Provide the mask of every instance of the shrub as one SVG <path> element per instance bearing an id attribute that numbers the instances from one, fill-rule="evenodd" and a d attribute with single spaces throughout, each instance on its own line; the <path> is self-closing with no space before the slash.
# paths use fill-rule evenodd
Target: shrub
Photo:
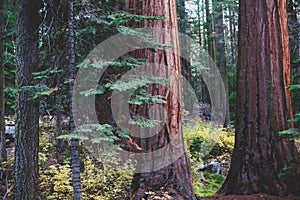
<path id="1" fill-rule="evenodd" d="M 192 172 L 193 180 L 194 191 L 197 196 L 209 196 L 214 195 L 216 191 L 220 188 L 225 179 L 224 175 L 217 174 L 213 174 L 205 173 L 204 176 L 199 173 L 198 169 L 202 168 L 203 162 L 211 158 L 219 158 L 221 161 L 223 157 L 229 157 L 233 151 L 234 143 L 234 132 L 230 129 L 225 129 L 217 127 L 211 127 L 211 125 L 200 121 L 192 125 L 187 125 L 183 127 L 185 143 L 188 151 L 188 155 L 190 156 Z M 202 181 L 201 179 L 206 179 L 206 181 Z"/>
<path id="2" fill-rule="evenodd" d="M 187 148 L 190 154 L 192 159 L 199 161 L 201 159 L 208 160 L 206 159 L 213 158 L 227 156 L 231 155 L 234 145 L 234 132 L 230 129 L 225 129 L 216 127 L 212 127 L 208 124 L 203 123 L 199 122 L 193 125 L 187 125 L 183 127 L 185 142 Z"/>
<path id="3" fill-rule="evenodd" d="M 99 200 L 125 198 L 127 191 L 130 187 L 133 173 L 132 166 L 126 163 L 118 169 L 114 169 L 109 167 L 110 166 L 102 165 L 99 168 L 87 153 L 85 153 L 84 165 L 84 169 L 81 174 L 81 178 L 82 190 L 83 199 Z M 57 164 L 48 166 L 48 168 L 41 171 L 40 176 L 40 190 L 43 198 L 52 199 L 56 199 L 69 200 L 73 199 L 73 191 L 71 173 L 71 169 L 70 165 L 66 164 L 63 165 Z"/>

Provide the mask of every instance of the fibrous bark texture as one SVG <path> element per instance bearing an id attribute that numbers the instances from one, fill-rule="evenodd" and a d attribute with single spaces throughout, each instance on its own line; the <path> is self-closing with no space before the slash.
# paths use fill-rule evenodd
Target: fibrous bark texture
<path id="1" fill-rule="evenodd" d="M 229 174 L 223 186 L 219 192 L 227 194 L 243 194 L 266 193 L 277 195 L 286 195 L 292 188 L 288 188 L 286 184 L 279 175 L 282 172 L 283 168 L 288 166 L 293 158 L 293 143 L 286 138 L 279 136 L 279 132 L 290 128 L 290 124 L 286 121 L 292 117 L 291 100 L 290 93 L 285 86 L 290 85 L 290 54 L 289 49 L 287 21 L 286 2 L 278 0 L 254 0 L 252 1 L 240 0 L 239 11 L 240 15 L 239 22 L 239 53 L 237 71 L 237 108 L 235 145 Z"/>
<path id="2" fill-rule="evenodd" d="M 39 136 L 38 130 L 39 120 L 39 100 L 33 98 L 33 93 L 30 89 L 30 87 L 35 85 L 36 83 L 32 73 L 38 71 L 38 39 L 39 17 L 39 8 L 41 2 L 36 0 L 29 1 L 25 0 L 18 1 L 17 16 L 17 85 L 19 90 L 20 90 L 17 96 L 17 118 L 15 142 L 14 186 L 13 199 L 18 200 L 38 199 L 38 180 L 39 176 L 38 169 L 38 158 Z"/>
<path id="3" fill-rule="evenodd" d="M 166 97 L 166 102 L 163 106 L 163 128 L 151 130 L 157 132 L 149 138 L 134 138 L 135 141 L 141 148 L 140 152 L 147 153 L 149 157 L 145 158 L 146 162 L 156 162 L 153 156 L 151 159 L 151 153 L 163 148 L 178 135 L 182 143 L 183 140 L 181 121 L 181 75 L 180 62 L 179 49 L 178 30 L 176 10 L 176 0 L 149 0 L 143 1 L 127 0 L 127 8 L 134 8 L 136 13 L 147 16 L 164 16 L 165 20 L 144 21 L 139 24 L 134 24 L 143 27 L 150 27 L 173 30 L 167 36 L 158 30 L 155 35 L 155 39 L 158 43 L 171 45 L 173 50 L 160 50 L 152 51 L 147 49 L 134 51 L 132 55 L 137 58 L 145 58 L 147 62 L 152 64 L 160 77 L 167 78 L 169 82 L 168 86 L 164 86 L 159 84 L 152 84 L 147 87 L 147 92 L 152 95 L 158 95 Z M 156 192 L 162 190 L 177 199 L 196 199 L 193 189 L 192 184 L 190 166 L 189 160 L 185 152 L 177 160 L 162 168 L 151 172 L 139 173 L 135 173 L 132 184 L 132 189 L 130 195 L 130 199 L 136 199 L 147 198 L 147 192 L 150 191 Z M 148 118 L 152 118 L 148 115 L 152 105 L 145 104 L 140 106 L 130 106 L 131 116 L 142 116 Z M 166 155 L 165 160 L 171 159 L 172 155 Z M 143 71 L 148 72 L 150 69 L 145 67 Z M 160 115 L 156 113 L 154 116 Z"/>

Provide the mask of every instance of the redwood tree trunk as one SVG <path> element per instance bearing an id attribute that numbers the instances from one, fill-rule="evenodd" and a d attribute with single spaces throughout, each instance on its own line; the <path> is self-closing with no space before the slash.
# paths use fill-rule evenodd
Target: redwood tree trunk
<path id="1" fill-rule="evenodd" d="M 290 83 L 290 54 L 289 49 L 287 21 L 286 2 L 278 0 L 240 0 L 240 4 L 239 11 L 240 15 L 239 22 L 239 53 L 237 71 L 237 108 L 235 145 L 229 174 L 219 193 L 232 194 L 243 194 L 266 193 L 274 195 L 284 195 L 288 193 L 292 186 L 288 188 L 279 175 L 284 167 L 288 166 L 293 158 L 291 152 L 293 145 L 287 138 L 280 137 L 278 132 L 288 129 L 291 125 L 286 121 L 292 117 L 291 100 L 290 93 L 286 88 Z"/>
<path id="2" fill-rule="evenodd" d="M 165 50 L 158 50 L 155 52 L 148 50 L 142 50 L 132 53 L 136 58 L 146 58 L 150 63 L 161 64 L 167 66 L 159 68 L 159 76 L 168 78 L 169 82 L 168 88 L 154 83 L 147 88 L 149 94 L 165 96 L 167 102 L 163 104 L 164 116 L 164 127 L 153 136 L 149 138 L 139 138 L 135 140 L 142 149 L 143 153 L 153 152 L 167 145 L 174 137 L 179 135 L 182 143 L 183 136 L 181 122 L 181 80 L 171 75 L 172 70 L 176 74 L 181 74 L 180 63 L 180 57 L 173 52 Z M 160 191 L 167 192 L 176 199 L 187 199 L 192 200 L 196 199 L 193 189 L 192 184 L 190 166 L 189 160 L 185 152 L 175 162 L 171 163 L 167 166 L 152 172 L 138 173 L 134 174 L 130 199 L 135 199 L 148 198 L 146 192 L 151 191 L 155 192 Z M 142 15 L 151 16 L 165 16 L 165 20 L 159 20 L 151 22 L 145 21 L 141 22 L 141 27 L 149 27 L 170 28 L 176 31 L 168 38 L 159 33 L 154 36 L 158 42 L 172 45 L 176 53 L 179 49 L 179 42 L 177 32 L 178 29 L 176 13 L 176 0 L 147 0 L 145 1 L 127 0 L 127 7 L 140 10 Z M 152 105 L 143 105 L 139 106 L 132 106 L 131 111 L 132 115 L 138 115 L 148 117 L 149 109 Z M 152 162 L 156 162 L 156 160 L 149 160 L 145 160 Z M 168 156 L 164 159 L 170 159 Z M 146 72 L 150 69 L 145 69 Z"/>
<path id="3" fill-rule="evenodd" d="M 39 17 L 40 1 L 36 0 L 29 1 L 25 0 L 18 0 L 17 19 L 17 86 L 20 91 L 17 96 L 17 118 L 15 142 L 15 152 L 14 175 L 14 183 L 13 200 L 33 200 L 38 199 L 38 182 L 39 184 L 38 161 L 39 133 L 38 134 L 39 116 L 39 100 L 31 98 L 34 96 L 32 91 L 24 90 L 24 86 L 35 86 L 36 82 L 32 74 L 38 70 L 38 46 Z"/>

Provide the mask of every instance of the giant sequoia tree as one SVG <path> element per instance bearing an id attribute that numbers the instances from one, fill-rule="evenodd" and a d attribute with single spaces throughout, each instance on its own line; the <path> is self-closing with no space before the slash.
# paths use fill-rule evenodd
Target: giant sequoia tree
<path id="1" fill-rule="evenodd" d="M 39 136 L 38 138 L 39 103 L 38 99 L 34 98 L 34 93 L 32 92 L 36 82 L 32 74 L 38 70 L 38 50 L 39 14 L 39 10 L 41 3 L 39 0 L 34 0 L 30 1 L 24 0 L 18 0 L 17 21 L 17 84 L 19 91 L 17 97 L 17 120 L 15 142 L 15 167 L 14 172 L 15 176 L 14 181 L 14 191 L 13 198 L 16 200 L 24 199 L 25 200 L 31 199 L 33 200 L 38 198 L 38 158 Z"/>
<path id="2" fill-rule="evenodd" d="M 240 0 L 240 4 L 239 11 L 240 15 L 239 22 L 239 53 L 237 69 L 237 108 L 235 145 L 232 157 L 231 169 L 225 182 L 219 192 L 229 194 L 240 194 L 267 193 L 275 195 L 284 195 L 289 192 L 288 189 L 293 189 L 297 184 L 292 185 L 288 188 L 286 184 L 279 175 L 284 167 L 288 166 L 293 158 L 292 155 L 293 144 L 287 139 L 279 136 L 279 132 L 283 130 L 288 129 L 291 125 L 286 121 L 292 117 L 291 100 L 290 93 L 286 88 L 290 83 L 290 54 L 289 49 L 287 20 L 286 1 L 274 0 Z"/>
<path id="3" fill-rule="evenodd" d="M 176 10 L 176 0 L 149 0 L 145 1 L 127 0 L 127 8 L 133 8 L 136 14 L 140 14 L 146 16 L 165 16 L 164 20 L 149 21 L 145 20 L 138 24 L 134 24 L 143 27 L 147 27 L 166 28 L 175 30 L 170 34 L 165 35 L 160 30 L 155 34 L 155 38 L 159 43 L 171 45 L 175 51 L 161 50 L 152 51 L 146 49 L 133 52 L 133 56 L 137 58 L 144 58 L 150 63 L 154 63 L 158 72 L 160 77 L 168 78 L 169 82 L 168 88 L 158 84 L 153 84 L 148 86 L 147 90 L 149 94 L 162 96 L 166 97 L 166 102 L 163 106 L 163 111 L 164 115 L 163 119 L 164 125 L 162 129 L 158 130 L 155 135 L 147 138 L 134 138 L 135 142 L 141 147 L 141 153 L 148 153 L 149 159 L 145 158 L 146 162 L 154 163 L 159 161 L 154 159 L 154 155 L 151 159 L 151 153 L 163 148 L 176 137 L 180 138 L 183 143 L 182 137 L 181 116 L 180 117 L 181 107 L 181 80 L 173 74 L 181 74 L 180 63 L 180 57 L 175 52 L 179 50 L 178 30 Z M 192 200 L 196 198 L 193 191 L 192 184 L 190 166 L 189 160 L 185 152 L 177 160 L 162 168 L 151 172 L 139 173 L 135 173 L 132 184 L 132 190 L 130 196 L 133 199 L 140 199 L 146 196 L 146 191 L 155 191 L 162 190 L 167 192 L 176 199 L 188 199 Z M 148 118 L 151 105 L 144 104 L 144 105 L 131 107 L 131 116 L 142 116 Z M 167 161 L 173 155 L 165 155 L 164 159 Z M 146 67 L 145 72 L 150 72 Z M 158 67 L 161 63 L 164 67 Z M 176 147 L 173 147 L 175 152 Z"/>

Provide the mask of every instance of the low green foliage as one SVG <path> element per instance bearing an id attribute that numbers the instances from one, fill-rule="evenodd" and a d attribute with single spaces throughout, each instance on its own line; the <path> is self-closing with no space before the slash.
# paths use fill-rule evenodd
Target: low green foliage
<path id="1" fill-rule="evenodd" d="M 72 199 L 73 189 L 71 181 L 71 169 L 69 165 L 51 165 L 47 168 L 49 169 L 43 170 L 40 174 L 40 190 L 43 197 L 47 199 Z"/>
<path id="2" fill-rule="evenodd" d="M 183 127 L 186 146 L 188 150 L 188 154 L 191 159 L 191 164 L 194 189 L 197 196 L 209 196 L 214 194 L 221 186 L 224 180 L 224 176 L 217 174 L 213 174 L 205 173 L 201 175 L 198 170 L 203 158 L 208 159 L 213 157 L 217 157 L 221 160 L 223 156 L 227 156 L 232 151 L 234 139 L 232 131 L 219 128 L 213 128 L 208 124 L 199 122 L 193 125 L 188 125 Z M 114 199 L 123 199 L 129 191 L 134 171 L 134 166 L 128 159 L 128 162 L 120 162 L 117 157 L 112 155 L 114 152 L 107 151 L 103 152 L 102 160 L 97 160 L 91 156 L 92 154 L 84 149 L 81 144 L 80 155 L 81 153 L 81 175 L 83 199 L 95 199 L 99 200 Z M 40 199 L 54 199 L 69 200 L 73 199 L 73 191 L 71 175 L 70 156 L 70 151 L 69 146 L 65 145 L 62 152 L 57 150 L 55 145 L 54 128 L 41 128 L 40 141 L 39 163 L 40 169 Z M 216 138 L 208 135 L 218 133 L 218 136 L 215 147 L 213 147 L 209 154 L 201 158 L 201 148 L 207 148 L 204 144 Z M 158 199 L 169 199 L 169 194 L 158 191 L 154 192 L 148 191 L 149 198 Z M 3 163 L 1 170 L 13 168 L 13 162 L 11 158 L 8 163 Z M 95 128 L 105 128 L 96 126 Z M 105 130 L 110 129 L 107 126 Z"/>
<path id="3" fill-rule="evenodd" d="M 138 116 L 134 116 L 132 120 L 129 121 L 129 124 L 134 125 L 136 125 L 140 127 L 148 127 L 153 128 L 157 125 L 161 123 L 161 121 L 159 120 L 151 120 L 147 119 L 144 117 Z"/>
<path id="4" fill-rule="evenodd" d="M 207 161 L 212 158 L 219 158 L 219 161 L 226 157 L 230 157 L 233 150 L 234 144 L 234 135 L 233 130 L 229 129 L 225 129 L 217 127 L 210 127 L 212 126 L 199 121 L 198 123 L 191 125 L 187 125 L 183 127 L 185 142 L 191 162 L 193 181 L 194 191 L 197 196 L 209 196 L 214 195 L 216 191 L 220 189 L 221 186 L 225 179 L 223 175 L 218 174 L 214 174 L 204 173 L 203 175 L 198 171 L 200 167 L 201 168 L 204 161 Z"/>
<path id="5" fill-rule="evenodd" d="M 84 169 L 81 174 L 82 188 L 83 199 L 94 199 L 101 200 L 123 198 L 125 197 L 130 187 L 133 173 L 132 169 L 130 165 L 125 165 L 117 169 L 106 166 L 100 163 L 100 164 L 92 160 L 92 158 L 86 153 L 85 155 L 86 157 L 83 162 L 84 164 Z M 41 170 L 40 177 L 40 190 L 43 198 L 48 199 L 54 199 L 69 200 L 73 199 L 73 191 L 71 175 L 71 166 L 68 164 L 57 164 L 48 166 L 45 170 Z"/>
<path id="6" fill-rule="evenodd" d="M 298 140 L 300 139 L 300 135 L 299 130 L 298 128 L 292 128 L 290 129 L 281 131 L 280 133 L 279 131 L 279 135 L 283 136 L 285 135 L 289 135 L 292 140 Z M 295 100 L 294 98 L 299 98 L 300 94 L 300 85 L 298 84 L 294 84 L 287 87 L 287 88 L 292 91 L 293 97 L 293 100 Z M 288 120 L 288 122 L 297 124 L 298 123 L 300 122 L 300 113 L 296 113 L 293 119 Z M 300 74 L 295 74 L 293 78 L 293 82 L 295 82 L 295 79 L 298 79 L 300 75 Z"/>
<path id="7" fill-rule="evenodd" d="M 225 129 L 216 127 L 212 128 L 210 124 L 206 124 L 201 122 L 199 122 L 193 125 L 187 125 L 183 127 L 185 142 L 188 149 L 191 155 L 191 159 L 199 160 L 202 159 L 206 160 L 210 158 L 213 158 L 226 156 L 230 156 L 233 150 L 234 144 L 234 132 L 230 129 Z"/>
<path id="8" fill-rule="evenodd" d="M 97 160 L 91 156 L 92 154 L 84 149 L 82 144 L 80 145 L 81 163 L 81 179 L 83 199 L 99 200 L 116 199 L 125 197 L 130 187 L 134 168 L 131 162 L 120 162 L 116 156 L 112 156 L 110 152 L 103 152 L 111 155 L 107 155 L 105 161 Z M 73 199 L 73 191 L 71 173 L 70 148 L 64 147 L 64 152 L 58 152 L 53 142 L 54 132 L 56 130 L 50 129 L 42 129 L 43 131 L 40 136 L 40 151 L 39 155 L 40 177 L 40 191 L 41 199 L 54 199 L 69 200 Z"/>
<path id="9" fill-rule="evenodd" d="M 228 97 L 228 101 L 229 105 L 230 115 L 231 119 L 234 119 L 235 118 L 236 110 L 235 112 L 236 108 L 236 98 L 237 94 L 236 91 L 231 91 Z"/>

